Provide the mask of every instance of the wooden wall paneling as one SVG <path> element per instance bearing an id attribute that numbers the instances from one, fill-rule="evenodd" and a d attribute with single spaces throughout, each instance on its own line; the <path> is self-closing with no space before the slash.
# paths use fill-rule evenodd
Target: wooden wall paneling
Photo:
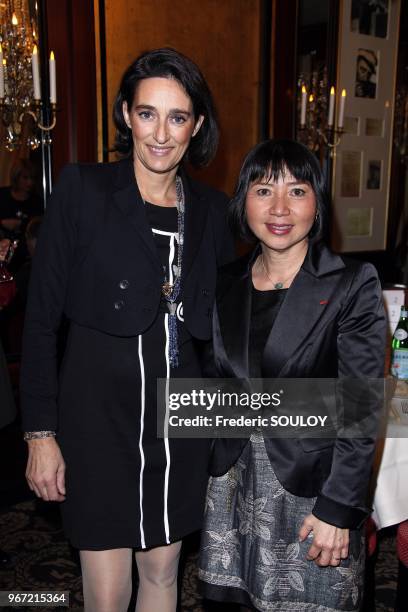
<path id="1" fill-rule="evenodd" d="M 49 50 L 54 50 L 57 66 L 57 124 L 52 135 L 53 140 L 52 155 L 54 177 L 57 177 L 62 166 L 69 162 L 84 161 L 96 161 L 97 157 L 96 84 L 94 26 L 93 4 L 90 0 L 61 0 L 57 2 L 46 0 Z"/>
<path id="2" fill-rule="evenodd" d="M 273 34 L 273 27 L 275 16 L 274 7 L 276 3 L 271 0 L 261 0 L 260 37 L 260 75 L 259 108 L 259 141 L 264 140 L 270 137 L 271 133 L 272 121 L 273 94 L 272 90 L 273 76 L 272 64 Z"/>
<path id="3" fill-rule="evenodd" d="M 274 0 L 272 70 L 273 112 L 272 131 L 271 135 L 275 138 L 294 138 L 295 134 L 296 104 L 296 66 L 297 44 L 297 26 L 298 0 Z"/>
<path id="4" fill-rule="evenodd" d="M 48 23 L 48 39 L 49 47 L 47 54 L 53 49 L 55 54 L 57 71 L 57 124 L 52 133 L 53 144 L 52 149 L 53 173 L 55 178 L 64 164 L 75 159 L 76 154 L 74 138 L 74 118 L 72 112 L 72 65 L 71 48 L 72 44 L 70 6 L 70 0 L 61 0 L 57 3 L 50 0 L 46 0 L 46 4 Z"/>
<path id="5" fill-rule="evenodd" d="M 201 68 L 212 90 L 219 114 L 221 129 L 221 140 L 217 157 L 210 167 L 200 172 L 198 176 L 231 194 L 244 154 L 258 141 L 259 127 L 259 96 L 261 0 L 203 0 L 199 3 L 195 0 L 105 0 L 103 5 L 105 17 L 107 95 L 109 120 L 109 133 L 108 146 L 112 148 L 114 140 L 114 129 L 110 118 L 112 106 L 121 76 L 125 68 L 144 50 L 160 47 L 171 46 L 191 57 Z"/>
<path id="6" fill-rule="evenodd" d="M 72 103 L 75 119 L 74 123 L 76 147 L 76 160 L 83 162 L 93 162 L 97 160 L 97 132 L 96 109 L 97 105 L 96 96 L 96 68 L 93 0 L 71 0 L 72 38 L 73 90 L 73 99 Z"/>

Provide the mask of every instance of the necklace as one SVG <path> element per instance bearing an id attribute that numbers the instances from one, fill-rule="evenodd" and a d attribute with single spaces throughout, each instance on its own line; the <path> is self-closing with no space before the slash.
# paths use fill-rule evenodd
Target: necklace
<path id="1" fill-rule="evenodd" d="M 181 277 L 183 253 L 185 204 L 183 185 L 180 177 L 176 175 L 176 199 L 178 226 L 178 236 L 177 265 L 173 267 L 173 280 L 172 284 L 167 277 L 166 271 L 164 267 L 164 276 L 161 288 L 162 295 L 167 304 L 169 315 L 168 327 L 169 331 L 169 359 L 171 367 L 176 368 L 179 364 L 179 351 L 178 340 L 177 317 L 176 313 L 177 309 L 176 301 L 180 295 L 181 289 Z"/>
<path id="2" fill-rule="evenodd" d="M 277 290 L 282 289 L 283 289 L 285 284 L 292 278 L 296 275 L 300 268 L 300 266 L 289 276 L 285 279 L 281 281 L 275 282 L 271 277 L 268 272 L 267 268 L 264 261 L 264 257 L 261 253 L 260 258 L 261 264 L 266 276 L 273 285 L 273 289 Z"/>
<path id="3" fill-rule="evenodd" d="M 177 261 L 177 265 L 174 269 L 174 282 L 170 283 L 165 274 L 161 290 L 163 295 L 168 302 L 169 311 L 172 315 L 172 308 L 170 308 L 170 304 L 175 302 L 180 292 L 182 262 L 184 235 L 184 194 L 182 182 L 180 177 L 176 175 L 176 202 L 178 222 L 178 240 Z"/>

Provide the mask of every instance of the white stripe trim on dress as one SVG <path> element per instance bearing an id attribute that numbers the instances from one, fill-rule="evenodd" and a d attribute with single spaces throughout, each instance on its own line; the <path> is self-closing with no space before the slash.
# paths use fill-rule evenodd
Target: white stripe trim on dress
<path id="1" fill-rule="evenodd" d="M 166 365 L 166 391 L 165 389 L 166 397 L 166 411 L 164 423 L 164 442 L 166 457 L 166 466 L 164 482 L 164 526 L 167 544 L 170 544 L 169 524 L 168 515 L 168 491 L 169 483 L 170 461 L 170 454 L 168 436 L 169 403 L 169 386 L 170 374 L 169 351 L 169 340 L 168 315 L 166 312 L 165 317 L 165 321 L 166 343 L 165 347 Z"/>
<path id="2" fill-rule="evenodd" d="M 166 343 L 165 347 L 166 369 L 166 411 L 164 423 L 164 442 L 166 457 L 166 466 L 164 482 L 164 526 L 167 544 L 170 544 L 169 522 L 168 515 L 168 494 L 169 484 L 170 462 L 170 453 L 168 435 L 169 403 L 169 385 L 170 373 L 169 350 L 169 334 L 168 319 L 169 315 L 166 312 L 164 323 L 165 323 Z M 175 236 L 173 233 L 170 239 L 169 260 L 168 264 L 169 268 L 169 283 L 173 285 L 173 275 L 172 266 L 175 255 Z"/>
<path id="3" fill-rule="evenodd" d="M 139 447 L 141 464 L 140 468 L 139 485 L 139 494 L 140 516 L 140 529 L 141 547 L 146 549 L 145 537 L 143 523 L 143 478 L 145 463 L 145 459 L 142 442 L 143 438 L 144 426 L 145 404 L 145 380 L 144 363 L 142 349 L 142 335 L 138 335 L 138 352 L 140 368 L 141 384 L 141 409 L 140 424 Z"/>
<path id="4" fill-rule="evenodd" d="M 152 233 L 168 236 L 175 237 L 178 243 L 178 232 L 170 232 L 162 230 L 157 230 L 159 229 L 152 228 Z"/>

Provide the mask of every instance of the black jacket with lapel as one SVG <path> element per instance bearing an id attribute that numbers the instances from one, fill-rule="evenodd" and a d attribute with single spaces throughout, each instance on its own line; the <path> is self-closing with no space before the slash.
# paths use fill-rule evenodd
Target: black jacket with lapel
<path id="1" fill-rule="evenodd" d="M 131 337 L 144 332 L 153 322 L 158 312 L 163 276 L 152 233 L 147 221 L 144 204 L 135 181 L 132 159 L 127 159 L 112 164 L 69 165 L 63 171 L 54 189 L 44 220 L 33 263 L 25 325 L 21 383 L 24 429 L 29 430 L 57 429 L 56 399 L 57 395 L 56 348 L 56 335 L 63 312 L 72 322 L 116 336 Z M 181 169 L 185 198 L 185 238 L 182 273 L 182 297 L 185 323 L 192 336 L 204 341 L 210 338 L 212 312 L 215 294 L 217 267 L 233 259 L 233 242 L 226 223 L 227 199 L 225 195 L 192 179 Z"/>
<path id="2" fill-rule="evenodd" d="M 322 245 L 310 247 L 302 267 L 287 292 L 265 346 L 262 361 L 262 373 L 265 378 L 383 378 L 384 354 L 386 327 L 380 287 L 375 269 L 369 264 L 357 262 L 335 255 Z M 356 528 L 367 515 L 366 496 L 375 443 L 374 439 L 299 439 L 265 438 L 267 452 L 279 480 L 287 490 L 298 496 L 318 497 L 313 512 L 321 519 L 338 526 Z M 213 352 L 217 375 L 244 379 L 249 377 L 248 350 L 252 290 L 251 267 L 260 250 L 256 249 L 252 254 L 221 268 L 218 281 L 213 329 Z M 226 439 L 214 442 L 210 471 L 215 476 L 223 474 L 236 462 L 248 440 Z M 379 419 L 382 407 L 380 402 L 374 406 L 373 420 Z"/>

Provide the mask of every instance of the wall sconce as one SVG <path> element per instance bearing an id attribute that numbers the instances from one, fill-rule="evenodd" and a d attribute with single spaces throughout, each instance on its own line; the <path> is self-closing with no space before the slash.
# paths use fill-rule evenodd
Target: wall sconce
<path id="1" fill-rule="evenodd" d="M 341 95 L 336 99 L 335 86 L 330 87 L 330 92 L 327 96 L 329 88 L 327 80 L 327 72 L 325 68 L 319 73 L 315 70 L 308 79 L 305 75 L 300 75 L 298 85 L 301 93 L 298 97 L 298 110 L 297 139 L 313 151 L 322 153 L 325 147 L 330 148 L 330 155 L 333 156 L 336 148 L 340 143 L 344 130 L 344 117 L 346 98 L 346 89 L 342 90 Z M 338 107 L 337 120 L 337 125 L 335 125 L 336 107 Z"/>

